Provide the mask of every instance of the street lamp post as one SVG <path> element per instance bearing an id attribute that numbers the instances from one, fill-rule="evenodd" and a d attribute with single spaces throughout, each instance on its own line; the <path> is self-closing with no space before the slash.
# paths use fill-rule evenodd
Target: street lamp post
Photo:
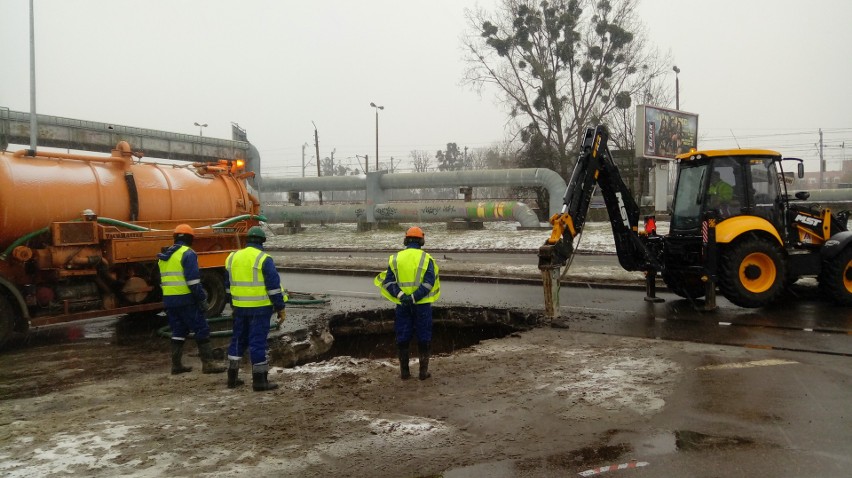
<path id="1" fill-rule="evenodd" d="M 674 72 L 675 72 L 676 76 L 676 110 L 679 110 L 679 80 L 678 75 L 681 71 L 676 65 L 672 67 Z"/>
<path id="2" fill-rule="evenodd" d="M 198 127 L 199 127 L 199 136 L 203 136 L 203 128 L 208 126 L 208 124 L 204 123 L 205 124 L 200 124 L 197 122 L 195 122 L 194 125 Z"/>
<path id="3" fill-rule="evenodd" d="M 378 115 L 378 111 L 384 109 L 384 106 L 377 106 L 373 101 L 369 105 L 375 109 L 375 120 L 376 128 L 375 126 L 376 144 L 376 172 L 379 168 L 379 156 L 378 152 L 379 138 L 379 128 Z"/>

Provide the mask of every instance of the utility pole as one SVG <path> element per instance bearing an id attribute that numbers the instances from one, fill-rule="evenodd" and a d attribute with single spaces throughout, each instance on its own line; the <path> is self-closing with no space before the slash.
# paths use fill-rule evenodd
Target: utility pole
<path id="1" fill-rule="evenodd" d="M 369 160 L 368 155 L 365 155 L 365 174 L 369 172 Z"/>
<path id="2" fill-rule="evenodd" d="M 319 153 L 318 132 L 315 124 L 312 120 L 312 124 L 314 125 L 315 135 L 315 143 L 317 163 L 317 168 L 318 178 L 321 177 L 321 169 L 320 164 L 321 162 Z M 321 205 L 323 204 L 322 191 L 318 191 L 319 199 L 319 204 Z"/>
<path id="3" fill-rule="evenodd" d="M 29 7 L 30 19 L 29 17 L 30 35 L 30 146 L 33 157 L 37 148 L 37 143 L 38 131 L 36 105 L 36 82 L 35 59 L 34 11 L 33 0 L 30 0 Z"/>
<path id="4" fill-rule="evenodd" d="M 305 142 L 302 146 L 302 176 L 304 179 L 305 175 L 305 149 L 308 145 L 309 144 Z"/>
<path id="5" fill-rule="evenodd" d="M 820 127 L 819 132 L 819 153 L 820 163 L 819 188 L 822 189 L 824 188 L 824 179 L 825 163 L 823 153 L 823 133 Z"/>
<path id="6" fill-rule="evenodd" d="M 335 149 L 333 149 L 330 156 L 331 166 L 331 175 L 335 177 L 334 162 L 334 155 L 336 151 L 336 147 Z M 334 191 L 332 189 L 331 194 L 331 201 L 333 202 L 334 200 L 333 195 Z"/>
<path id="7" fill-rule="evenodd" d="M 681 71 L 676 65 L 672 67 L 674 72 L 675 72 L 676 76 L 676 110 L 679 110 L 679 79 L 678 75 Z"/>

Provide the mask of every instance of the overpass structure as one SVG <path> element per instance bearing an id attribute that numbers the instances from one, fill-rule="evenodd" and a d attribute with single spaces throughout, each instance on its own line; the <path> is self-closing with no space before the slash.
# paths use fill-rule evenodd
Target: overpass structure
<path id="1" fill-rule="evenodd" d="M 245 140 L 232 140 L 183 134 L 143 128 L 38 114 L 37 119 L 37 141 L 39 146 L 108 153 L 121 141 L 127 141 L 133 150 L 142 152 L 145 157 L 196 162 L 216 162 L 222 159 L 231 160 L 241 159 L 246 161 L 246 170 L 255 172 L 257 179 L 261 176 L 260 156 L 256 148 Z M 0 107 L 0 149 L 5 150 L 9 144 L 30 145 L 30 113 L 14 111 Z M 234 124 L 234 135 L 245 137 L 245 133 Z"/>

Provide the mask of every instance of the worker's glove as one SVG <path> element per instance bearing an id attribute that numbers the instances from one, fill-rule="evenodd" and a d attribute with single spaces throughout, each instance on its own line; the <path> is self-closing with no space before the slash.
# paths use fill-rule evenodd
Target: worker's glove
<path id="1" fill-rule="evenodd" d="M 414 304 L 414 300 L 412 296 L 408 294 L 404 294 L 400 299 L 402 305 L 412 305 Z"/>
<path id="2" fill-rule="evenodd" d="M 205 300 L 198 303 L 199 310 L 204 313 L 206 313 L 210 308 L 209 302 Z"/>
<path id="3" fill-rule="evenodd" d="M 285 310 L 287 309 L 282 309 L 278 311 L 277 310 L 277 315 L 279 324 L 284 322 L 286 318 L 286 314 Z"/>

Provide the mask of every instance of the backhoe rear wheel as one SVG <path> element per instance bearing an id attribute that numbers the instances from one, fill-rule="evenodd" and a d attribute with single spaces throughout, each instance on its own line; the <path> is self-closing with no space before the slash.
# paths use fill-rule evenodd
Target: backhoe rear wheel
<path id="1" fill-rule="evenodd" d="M 720 290 L 727 299 L 738 306 L 752 308 L 762 307 L 776 300 L 784 290 L 786 272 L 782 255 L 777 246 L 766 240 L 755 238 L 750 238 L 737 243 L 730 247 L 721 251 L 722 255 L 718 282 Z"/>
<path id="2" fill-rule="evenodd" d="M 847 247 L 842 251 L 829 261 L 824 262 L 822 270 L 818 278 L 820 288 L 827 297 L 834 302 L 840 305 L 848 306 L 852 306 L 852 247 Z"/>

